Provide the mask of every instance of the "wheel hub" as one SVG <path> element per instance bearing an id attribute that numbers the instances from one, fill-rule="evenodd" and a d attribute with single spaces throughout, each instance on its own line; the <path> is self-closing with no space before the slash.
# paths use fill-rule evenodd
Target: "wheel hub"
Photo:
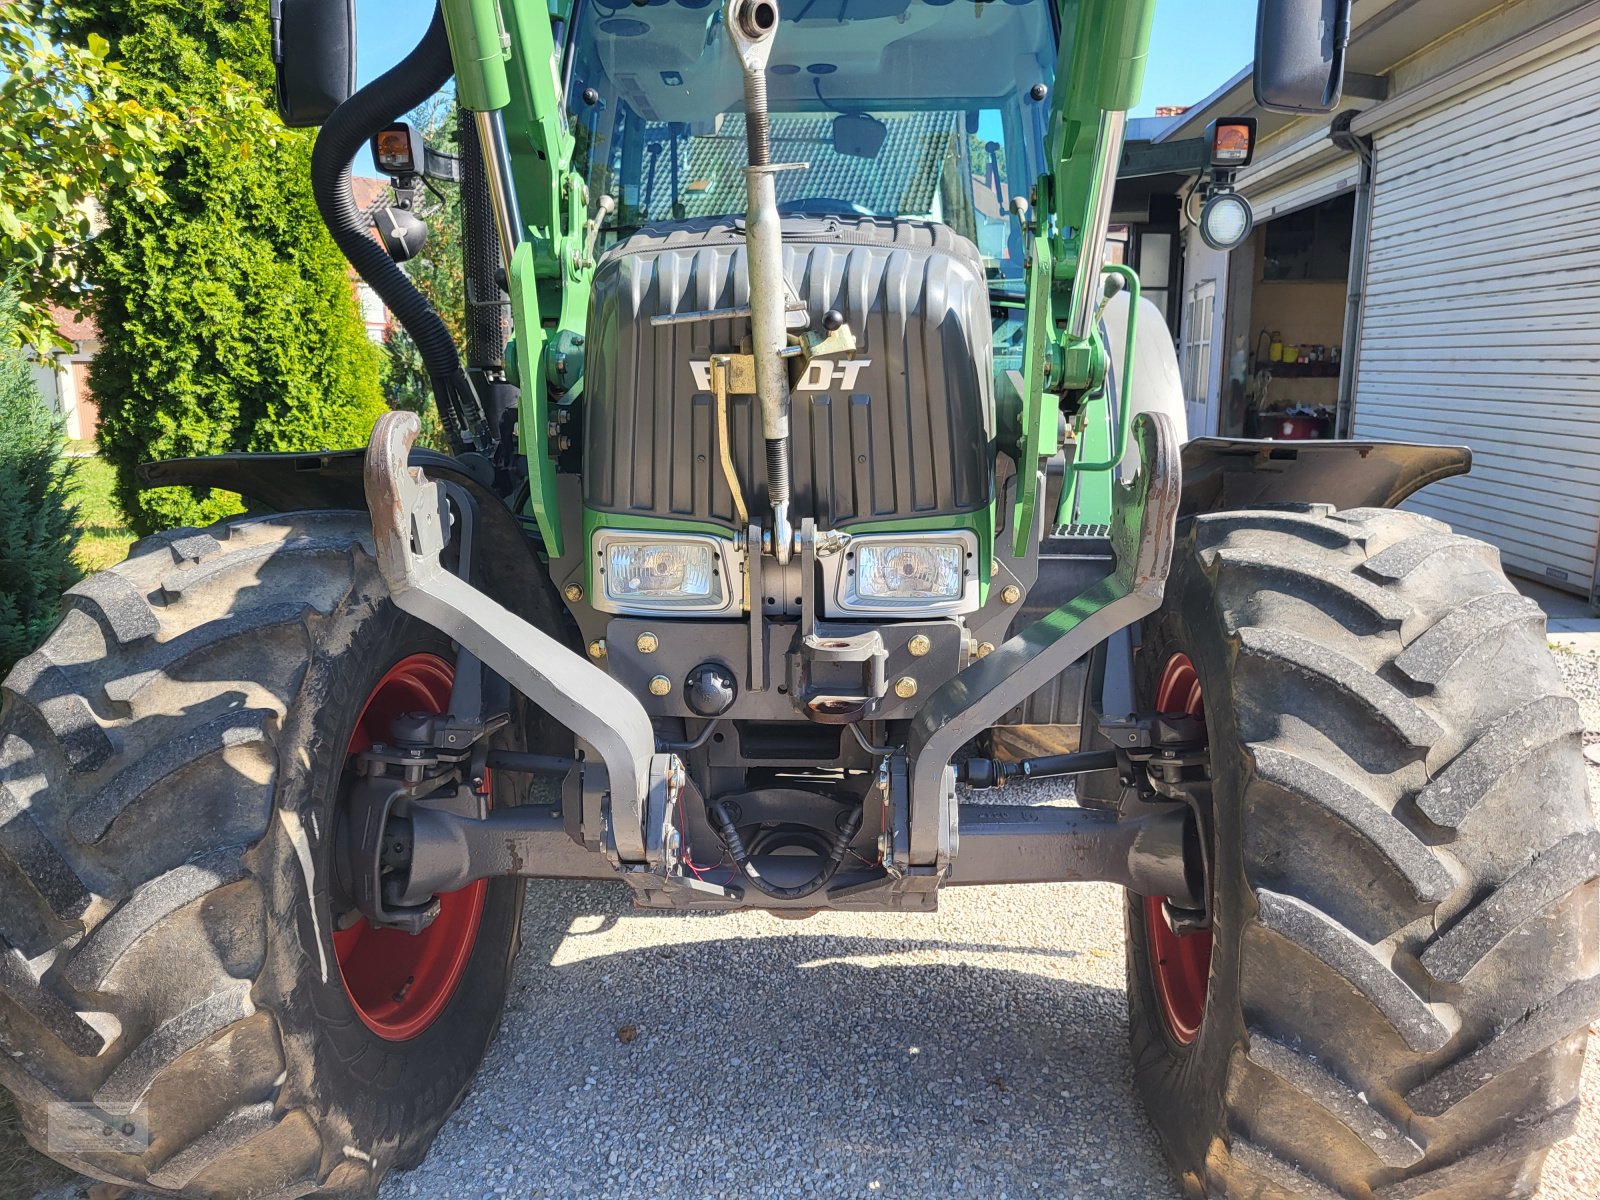
<path id="1" fill-rule="evenodd" d="M 1208 992 L 1213 940 L 1209 928 L 1179 933 L 1171 922 L 1169 902 L 1166 897 L 1148 897 L 1145 901 L 1145 924 L 1154 988 L 1169 1035 L 1181 1046 L 1192 1045 L 1198 1038 L 1203 1022 Z M 1197 671 L 1187 654 L 1174 654 L 1166 665 L 1155 699 L 1157 711 L 1167 715 L 1182 715 L 1204 720 L 1204 702 Z"/>
<path id="2" fill-rule="evenodd" d="M 474 946 L 483 911 L 488 882 L 481 880 L 438 898 L 439 914 L 425 929 L 414 935 L 399 929 L 375 927 L 362 916 L 333 933 L 335 956 L 347 994 L 358 1016 L 369 1029 L 388 1041 L 405 1041 L 417 1037 L 440 1017 L 459 985 Z M 432 654 L 414 654 L 393 665 L 372 691 L 355 726 L 346 753 L 352 757 L 387 739 L 395 719 L 410 713 L 441 713 L 448 710 L 455 668 L 447 661 Z"/>

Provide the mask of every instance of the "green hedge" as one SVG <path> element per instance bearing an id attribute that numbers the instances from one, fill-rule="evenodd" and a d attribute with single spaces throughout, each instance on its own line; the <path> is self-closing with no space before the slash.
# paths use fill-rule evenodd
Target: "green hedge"
<path id="1" fill-rule="evenodd" d="M 218 63 L 269 90 L 267 3 L 153 0 L 96 0 L 65 6 L 64 37 L 105 36 L 126 68 L 128 90 L 171 88 L 184 108 L 185 126 L 164 172 L 165 197 L 159 202 L 111 182 L 103 190 L 104 227 L 91 246 L 92 307 L 102 334 L 90 381 L 101 411 L 100 451 L 117 467 L 119 500 L 139 532 L 214 520 L 238 508 L 230 495 L 193 495 L 184 488 L 138 493 L 132 471 L 143 460 L 232 452 L 360 447 L 385 406 L 379 382 L 381 351 L 368 341 L 342 258 L 317 215 L 308 178 L 312 135 L 286 130 L 264 117 L 259 138 L 236 141 L 216 134 L 218 128 L 238 129 L 237 113 L 208 121 L 208 106 L 225 93 Z"/>

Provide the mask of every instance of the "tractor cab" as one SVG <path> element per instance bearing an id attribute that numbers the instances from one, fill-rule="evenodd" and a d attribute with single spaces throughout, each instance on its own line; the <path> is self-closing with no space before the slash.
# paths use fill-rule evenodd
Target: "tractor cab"
<path id="1" fill-rule="evenodd" d="M 1043 0 L 973 5 L 910 0 L 823 0 L 783 6 L 765 81 L 773 161 L 793 166 L 776 177 L 777 210 L 785 217 L 908 219 L 944 225 L 978 249 L 986 279 L 1000 289 L 1020 289 L 1024 254 L 1022 228 L 1011 203 L 1026 199 L 1045 167 L 1045 148 L 1057 55 L 1055 6 Z M 617 201 L 601 227 L 604 245 L 651 227 L 709 218 L 741 217 L 746 209 L 744 75 L 722 27 L 722 8 L 691 1 L 615 10 L 601 3 L 580 4 L 573 27 L 565 103 L 576 148 L 574 164 L 594 196 L 609 194 Z"/>

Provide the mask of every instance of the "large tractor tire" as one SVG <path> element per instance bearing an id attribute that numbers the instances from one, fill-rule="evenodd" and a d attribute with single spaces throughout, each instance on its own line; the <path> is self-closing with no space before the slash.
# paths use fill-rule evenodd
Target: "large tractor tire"
<path id="1" fill-rule="evenodd" d="M 387 600 L 364 513 L 293 514 L 168 534 L 142 541 L 127 562 L 72 589 L 57 630 L 6 679 L 0 737 L 0 1081 L 15 1094 L 30 1141 L 85 1174 L 164 1195 L 207 1198 L 371 1195 L 387 1169 L 414 1165 L 463 1094 L 499 1021 L 518 934 L 522 889 L 515 879 L 478 884 L 443 900 L 440 918 L 420 937 L 374 928 L 334 910 L 330 895 L 340 779 L 353 753 L 385 736 L 390 719 L 406 711 L 444 711 L 453 671 L 450 643 Z"/>
<path id="2" fill-rule="evenodd" d="M 1538 608 L 1507 584 L 1494 550 L 1421 516 L 1389 511 L 1310 508 L 1200 516 L 1181 530 L 1165 606 L 1146 627 L 1135 670 L 1142 704 L 1204 717 L 1211 751 L 1211 929 L 1164 917 L 1161 902 L 1128 898 L 1130 1022 L 1138 1090 L 1188 1195 L 1239 1200 L 1505 1200 L 1533 1195 L 1547 1148 L 1572 1130 L 1589 1022 L 1600 1012 L 1600 842 L 1587 801 L 1578 706 L 1563 690 Z"/>

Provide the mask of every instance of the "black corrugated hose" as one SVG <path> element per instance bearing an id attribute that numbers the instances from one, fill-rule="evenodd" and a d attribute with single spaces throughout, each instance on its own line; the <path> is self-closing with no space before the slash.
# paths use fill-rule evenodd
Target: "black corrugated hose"
<path id="1" fill-rule="evenodd" d="M 368 231 L 369 222 L 356 205 L 351 189 L 352 162 L 368 139 L 438 92 L 453 77 L 453 67 L 442 11 L 437 7 L 425 37 L 402 61 L 340 104 L 322 127 L 312 152 L 311 169 L 314 196 L 321 216 L 352 267 L 371 286 L 415 342 L 432 385 L 442 421 L 457 454 L 470 450 L 488 451 L 492 446 L 491 431 L 460 362 L 459 354 L 439 314 Z"/>
<path id="2" fill-rule="evenodd" d="M 752 861 L 732 816 L 724 804 L 716 803 L 708 807 L 708 814 L 735 865 L 744 879 L 759 891 L 778 899 L 801 899 L 822 889 L 834 878 L 863 822 L 864 810 L 858 807 L 852 810 L 833 838 L 829 855 L 818 872 L 811 880 L 794 887 L 779 886 L 763 878 Z"/>

